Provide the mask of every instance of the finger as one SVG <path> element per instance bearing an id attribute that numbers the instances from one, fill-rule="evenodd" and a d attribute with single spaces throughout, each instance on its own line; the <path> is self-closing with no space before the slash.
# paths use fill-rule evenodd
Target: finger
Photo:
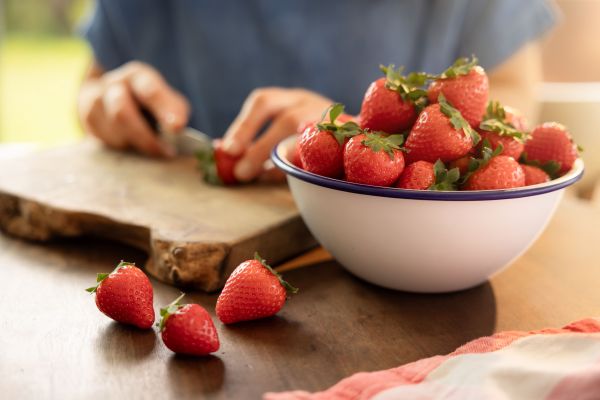
<path id="1" fill-rule="evenodd" d="M 109 147 L 116 149 L 125 149 L 127 145 L 125 138 L 112 132 L 107 126 L 107 119 L 102 99 L 103 95 L 103 85 L 87 83 L 81 90 L 78 105 L 78 111 L 80 115 L 80 121 L 85 132 L 96 137 Z"/>
<path id="2" fill-rule="evenodd" d="M 129 75 L 128 82 L 135 98 L 140 104 L 148 109 L 156 118 L 161 128 L 168 132 L 176 133 L 186 126 L 189 116 L 189 104 L 185 97 L 170 86 L 164 79 L 159 72 L 148 66 L 144 66 Z"/>
<path id="3" fill-rule="evenodd" d="M 116 135 L 122 137 L 136 149 L 142 153 L 152 156 L 172 156 L 175 152 L 163 144 L 159 138 L 149 125 L 143 118 L 139 110 L 138 105 L 126 84 L 122 82 L 116 82 L 108 85 L 103 97 L 103 104 L 110 130 Z"/>
<path id="4" fill-rule="evenodd" d="M 289 89 L 277 88 L 262 88 L 254 91 L 250 94 L 244 103 L 240 112 L 229 127 L 224 136 L 223 149 L 228 153 L 235 156 L 242 154 L 265 124 L 275 117 L 284 110 L 290 107 L 298 101 L 298 97 L 297 93 Z"/>
<path id="5" fill-rule="evenodd" d="M 243 157 L 236 165 L 234 172 L 237 179 L 242 182 L 247 182 L 257 177 L 263 170 L 263 164 L 268 158 L 273 147 L 282 139 L 294 133 L 300 119 L 301 110 L 289 110 L 273 120 L 270 126 L 264 134 L 248 148 Z"/>
<path id="6" fill-rule="evenodd" d="M 284 182 L 286 177 L 285 173 L 268 160 L 265 164 L 263 172 L 258 176 L 258 181 L 263 183 L 276 184 Z"/>

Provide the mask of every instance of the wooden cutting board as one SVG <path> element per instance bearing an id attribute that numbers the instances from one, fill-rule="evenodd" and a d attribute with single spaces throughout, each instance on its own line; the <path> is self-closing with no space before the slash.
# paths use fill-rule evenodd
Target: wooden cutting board
<path id="1" fill-rule="evenodd" d="M 222 287 L 224 280 L 240 261 L 251 258 L 255 250 L 274 264 L 305 251 L 316 244 L 301 219 L 286 185 L 250 185 L 232 188 L 215 187 L 203 183 L 194 159 L 184 158 L 169 161 L 148 159 L 137 155 L 111 152 L 91 140 L 72 145 L 34 152 L 23 156 L 0 160 L 0 228 L 10 234 L 31 240 L 46 241 L 56 237 L 90 235 L 109 238 L 132 245 L 148 252 L 147 272 L 159 279 L 175 285 L 212 291 Z"/>

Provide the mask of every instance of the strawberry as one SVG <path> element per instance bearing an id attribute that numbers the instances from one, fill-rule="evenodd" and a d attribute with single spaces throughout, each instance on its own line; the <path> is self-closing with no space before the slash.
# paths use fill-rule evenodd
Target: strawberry
<path id="1" fill-rule="evenodd" d="M 335 104 L 329 108 L 329 122 L 324 122 L 325 114 L 323 117 L 322 122 L 308 127 L 302 134 L 299 139 L 299 150 L 301 165 L 307 171 L 320 175 L 328 177 L 336 178 L 342 175 L 343 171 L 343 147 L 346 140 L 350 137 L 359 133 L 359 128 L 357 124 L 351 121 L 345 123 L 341 125 L 336 122 L 338 118 L 344 110 L 344 106 L 340 104 Z"/>
<path id="2" fill-rule="evenodd" d="M 444 72 L 438 76 L 436 80 L 430 84 L 428 91 L 428 98 L 431 103 L 435 103 L 442 93 L 452 105 L 458 109 L 467 122 L 474 128 L 478 127 L 485 111 L 489 93 L 489 85 L 487 76 L 483 68 L 477 65 L 478 61 L 474 56 L 470 61 L 466 58 L 460 58 Z"/>
<path id="3" fill-rule="evenodd" d="M 524 125 L 523 121 L 518 120 L 514 114 L 509 114 L 501 104 L 496 101 L 490 101 L 487 107 L 485 116 L 479 127 L 479 132 L 483 140 L 487 140 L 492 149 L 496 149 L 500 143 L 503 147 L 503 155 L 512 157 L 517 161 L 520 157 L 524 148 L 523 142 L 527 139 L 525 132 L 519 130 L 512 125 L 510 121 L 515 121 L 520 126 Z"/>
<path id="4" fill-rule="evenodd" d="M 571 169 L 575 161 L 578 157 L 578 148 L 574 143 L 570 134 L 566 128 L 562 125 L 554 122 L 548 122 L 534 128 L 530 135 L 530 139 L 526 142 L 524 151 L 526 160 L 536 162 L 543 166 L 548 164 L 554 162 L 558 165 L 558 173 L 563 174 Z"/>
<path id="5" fill-rule="evenodd" d="M 405 167 L 396 185 L 398 188 L 418 190 L 426 190 L 435 183 L 434 165 L 432 163 L 425 161 L 418 161 Z"/>
<path id="6" fill-rule="evenodd" d="M 441 94 L 438 102 L 427 107 L 421 112 L 418 119 L 408 136 L 405 146 L 408 151 L 406 158 L 409 163 L 424 160 L 432 163 L 439 159 L 443 162 L 451 161 L 466 155 L 470 152 L 473 146 L 477 144 L 480 138 L 476 131 L 463 119 L 460 112 L 449 104 Z"/>
<path id="7" fill-rule="evenodd" d="M 256 252 L 255 259 L 245 261 L 236 268 L 227 280 L 223 289 L 217 300 L 216 313 L 219 319 L 226 324 L 269 317 L 280 311 L 286 300 L 287 293 L 296 293 L 298 290 L 282 279 L 280 275 L 269 266 Z"/>
<path id="8" fill-rule="evenodd" d="M 371 83 L 366 92 L 361 107 L 360 116 L 361 128 L 389 133 L 399 133 L 410 128 L 416 119 L 419 108 L 425 106 L 426 92 L 418 87 L 425 84 L 428 75 L 421 73 L 412 73 L 405 77 L 402 73 L 402 66 L 397 70 L 391 65 L 387 67 L 381 66 L 382 71 L 386 74 L 386 78 L 381 78 Z"/>
<path id="9" fill-rule="evenodd" d="M 97 274 L 97 285 L 86 290 L 91 293 L 96 293 L 96 304 L 99 310 L 109 317 L 119 322 L 135 326 L 142 329 L 147 329 L 151 327 L 154 321 L 153 296 L 153 288 L 147 276 L 133 264 L 122 261 L 110 274 L 102 273 Z"/>
<path id="10" fill-rule="evenodd" d="M 222 148 L 222 140 L 214 140 L 212 149 L 198 153 L 197 158 L 200 164 L 200 168 L 203 172 L 204 180 L 208 183 L 215 185 L 234 185 L 239 183 L 233 172 L 236 164 L 243 155 L 232 156 L 224 151 Z"/>
<path id="11" fill-rule="evenodd" d="M 487 190 L 506 189 L 525 186 L 525 174 L 520 164 L 513 158 L 508 156 L 500 155 L 503 151 L 502 144 L 493 150 L 485 143 L 482 152 L 482 159 L 470 159 L 469 171 L 463 178 L 463 189 L 468 190 Z"/>
<path id="12" fill-rule="evenodd" d="M 456 190 L 456 183 L 460 176 L 459 170 L 455 168 L 448 171 L 443 163 L 439 160 L 434 164 L 424 161 L 418 161 L 407 166 L 402 173 L 396 186 L 400 188 L 420 190 Z"/>
<path id="13" fill-rule="evenodd" d="M 160 311 L 162 318 L 159 325 L 162 339 L 167 348 L 178 354 L 185 354 L 197 356 L 202 356 L 207 355 L 218 350 L 220 346 L 219 340 L 215 326 L 209 314 L 204 308 L 197 304 L 188 304 L 182 305 L 178 302 L 183 298 L 184 294 L 181 294 L 178 298 Z"/>
<path id="14" fill-rule="evenodd" d="M 523 114 L 515 108 L 508 106 L 504 106 L 505 117 L 507 123 L 519 131 L 524 132 L 528 132 L 528 124 L 527 120 Z"/>
<path id="15" fill-rule="evenodd" d="M 471 156 L 465 156 L 458 159 L 454 160 L 449 163 L 449 167 L 452 168 L 456 168 L 458 169 L 461 176 L 466 174 L 468 171 L 471 158 Z"/>
<path id="16" fill-rule="evenodd" d="M 364 184 L 380 186 L 389 186 L 396 182 L 404 168 L 404 158 L 400 147 L 404 139 L 402 135 L 395 135 L 387 136 L 381 133 L 376 133 L 367 132 L 353 137 L 347 142 L 344 151 L 344 169 L 347 181 Z"/>
<path id="17" fill-rule="evenodd" d="M 504 135 L 496 132 L 491 132 L 481 129 L 479 132 L 481 136 L 482 140 L 487 140 L 490 144 L 493 149 L 497 148 L 501 144 L 503 148 L 503 155 L 511 157 L 518 161 L 524 149 L 524 145 L 523 142 L 513 137 L 508 135 Z"/>
<path id="18" fill-rule="evenodd" d="M 549 175 L 546 172 L 539 168 L 531 165 L 522 164 L 521 166 L 524 172 L 525 176 L 525 186 L 534 185 L 536 184 L 548 182 L 550 179 Z"/>

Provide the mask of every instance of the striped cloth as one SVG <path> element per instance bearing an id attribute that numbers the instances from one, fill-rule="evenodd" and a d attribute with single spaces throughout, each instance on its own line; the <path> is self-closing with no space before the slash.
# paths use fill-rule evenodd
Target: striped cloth
<path id="1" fill-rule="evenodd" d="M 312 393 L 301 391 L 264 394 L 264 400 L 370 399 L 377 400 L 392 400 L 409 399 L 413 400 L 450 399 L 454 400 L 489 399 L 600 400 L 600 319 L 584 319 L 558 329 L 547 329 L 530 332 L 513 331 L 503 332 L 471 341 L 448 355 L 431 357 L 388 370 L 366 373 L 357 373 L 322 392 Z"/>

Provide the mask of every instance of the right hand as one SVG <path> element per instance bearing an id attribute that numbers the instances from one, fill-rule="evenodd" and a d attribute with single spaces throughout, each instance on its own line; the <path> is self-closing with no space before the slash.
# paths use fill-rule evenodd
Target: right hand
<path id="1" fill-rule="evenodd" d="M 164 79 L 159 72 L 149 65 L 138 62 L 131 62 L 105 74 L 95 63 L 91 68 L 80 90 L 78 102 L 78 116 L 85 130 L 98 138 L 108 146 L 120 150 L 132 148 L 146 155 L 157 157 L 170 157 L 175 155 L 175 150 L 162 141 L 141 114 L 140 107 L 144 107 L 153 114 L 161 128 L 168 132 L 177 133 L 188 123 L 190 105 L 185 97 L 170 86 Z"/>

